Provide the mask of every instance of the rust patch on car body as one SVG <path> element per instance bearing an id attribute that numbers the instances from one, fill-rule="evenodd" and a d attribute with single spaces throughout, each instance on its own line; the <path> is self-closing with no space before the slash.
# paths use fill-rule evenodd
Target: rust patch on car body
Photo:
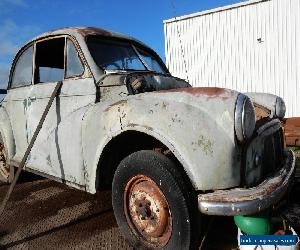
<path id="1" fill-rule="evenodd" d="M 217 202 L 226 202 L 233 203 L 246 201 L 250 201 L 256 199 L 263 199 L 263 197 L 270 194 L 271 193 L 283 183 L 285 175 L 283 174 L 274 178 L 274 180 L 266 185 L 264 185 L 264 188 L 259 188 L 260 185 L 261 187 L 264 183 L 261 184 L 257 187 L 246 189 L 240 188 L 236 188 L 229 191 L 219 190 L 212 192 L 214 193 L 209 193 L 200 197 L 199 198 L 200 201 Z"/>
<path id="2" fill-rule="evenodd" d="M 288 146 L 300 146 L 300 117 L 294 117 L 290 118 L 284 119 L 283 124 L 284 122 L 285 139 L 287 147 Z"/>
<path id="3" fill-rule="evenodd" d="M 259 104 L 254 102 L 253 104 L 254 106 L 256 117 L 256 119 L 257 121 L 262 119 L 265 118 L 270 117 L 271 113 L 271 111 L 265 107 Z"/>
<path id="4" fill-rule="evenodd" d="M 127 102 L 127 100 L 120 100 L 108 106 L 104 111 L 105 112 L 107 112 L 109 110 L 113 107 L 120 105 L 120 106 L 126 104 Z"/>
<path id="5" fill-rule="evenodd" d="M 224 88 L 212 87 L 192 87 L 190 88 L 181 88 L 166 90 L 158 91 L 161 92 L 172 92 L 187 93 L 196 96 L 206 96 L 210 99 L 211 98 L 219 98 L 225 100 L 231 97 L 231 91 L 226 91 L 228 90 Z"/>
<path id="6" fill-rule="evenodd" d="M 95 34 L 106 36 L 112 36 L 112 33 L 106 30 L 94 27 L 72 27 L 71 29 L 75 30 L 80 34 L 85 37 L 86 36 L 90 35 Z"/>

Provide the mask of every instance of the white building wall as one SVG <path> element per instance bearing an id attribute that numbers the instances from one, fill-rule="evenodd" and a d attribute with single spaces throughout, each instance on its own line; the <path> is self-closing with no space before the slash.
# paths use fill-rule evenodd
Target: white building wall
<path id="1" fill-rule="evenodd" d="M 275 94 L 284 98 L 287 106 L 287 116 L 300 116 L 300 0 L 264 0 L 252 1 L 242 3 L 164 21 L 165 37 L 166 62 L 170 72 L 174 75 L 188 80 L 194 86 L 211 86 L 224 87 L 244 92 L 266 92 Z"/>

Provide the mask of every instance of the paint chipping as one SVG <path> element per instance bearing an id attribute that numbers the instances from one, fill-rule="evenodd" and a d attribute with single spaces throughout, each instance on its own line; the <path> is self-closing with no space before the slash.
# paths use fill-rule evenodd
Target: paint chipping
<path id="1" fill-rule="evenodd" d="M 206 155 L 212 155 L 213 153 L 213 148 L 212 150 L 213 144 L 209 139 L 207 139 L 202 135 L 194 142 L 192 142 L 193 150 L 196 151 L 199 147 L 203 150 Z"/>

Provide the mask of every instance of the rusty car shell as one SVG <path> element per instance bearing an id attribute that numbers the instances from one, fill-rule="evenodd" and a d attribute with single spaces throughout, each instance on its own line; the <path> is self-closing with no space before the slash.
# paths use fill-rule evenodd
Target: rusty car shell
<path id="1" fill-rule="evenodd" d="M 238 152 L 235 148 L 235 143 L 233 125 L 233 112 L 219 110 L 220 103 L 229 110 L 234 110 L 235 100 L 238 93 L 233 91 L 216 89 L 216 94 L 205 94 L 203 89 L 194 89 L 191 94 L 189 89 L 177 89 L 179 90 L 145 93 L 127 97 L 118 101 L 108 101 L 100 105 L 95 105 L 88 110 L 83 125 L 83 152 L 88 166 L 97 166 L 101 152 L 107 143 L 113 138 L 125 131 L 134 130 L 148 134 L 160 141 L 169 148 L 184 167 L 195 188 L 199 190 L 221 189 L 238 185 L 240 181 L 239 165 L 234 163 L 238 161 Z M 89 187 L 93 187 L 96 171 L 91 168 L 87 170 L 91 181 Z M 96 137 L 101 138 L 98 142 L 92 139 Z M 222 155 L 227 157 L 220 161 Z M 94 129 L 89 129 L 92 125 Z M 228 147 L 223 147 L 224 143 Z"/>
<path id="2" fill-rule="evenodd" d="M 97 173 L 102 169 L 110 167 L 100 162 L 100 158 L 110 141 L 128 131 L 134 131 L 146 134 L 156 139 L 168 148 L 182 165 L 195 190 L 202 192 L 239 187 L 241 181 L 241 160 L 242 148 L 236 139 L 234 123 L 236 102 L 239 92 L 221 88 L 175 88 L 181 80 L 167 75 L 150 75 L 148 80 L 154 82 L 159 86 L 158 91 L 147 92 L 134 95 L 129 95 L 125 84 L 120 84 L 123 75 L 110 75 L 103 77 L 106 73 L 96 65 L 88 49 L 86 42 L 86 36 L 93 34 L 116 37 L 146 46 L 135 39 L 119 34 L 95 28 L 79 27 L 77 28 L 67 28 L 46 33 L 31 40 L 28 44 L 53 37 L 62 36 L 69 37 L 75 44 L 85 68 L 82 78 L 78 79 L 65 79 L 59 97 L 51 108 L 42 129 L 32 150 L 26 165 L 26 170 L 38 173 L 91 193 L 95 193 L 97 189 Z M 46 100 L 55 87 L 55 83 L 48 83 L 46 91 L 44 86 L 33 85 L 26 87 L 26 94 L 22 88 L 9 89 L 7 94 L 0 108 L 0 130 L 1 136 L 7 150 L 9 164 L 17 166 L 21 159 L 46 104 Z M 289 162 L 289 171 L 293 171 L 293 163 Z M 271 106 L 261 104 L 274 113 Z M 210 213 L 204 208 L 198 208 L 204 213 Z M 95 91 L 100 88 L 100 99 Z M 199 196 L 199 205 L 205 197 Z M 290 175 L 285 175 L 287 183 L 290 179 Z M 26 127 L 23 134 L 19 131 Z M 281 189 L 280 196 L 286 191 Z M 256 207 L 251 212 L 259 211 Z M 226 213 L 226 209 L 218 213 Z M 270 204 L 276 201 L 271 199 Z M 164 82 L 168 83 L 166 88 Z"/>

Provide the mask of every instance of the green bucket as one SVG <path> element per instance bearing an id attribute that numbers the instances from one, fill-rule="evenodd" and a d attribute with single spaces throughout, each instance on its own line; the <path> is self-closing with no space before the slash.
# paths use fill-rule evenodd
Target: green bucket
<path id="1" fill-rule="evenodd" d="M 236 225 L 244 234 L 251 235 L 267 235 L 271 234 L 272 226 L 271 222 L 268 216 L 263 215 L 259 215 L 247 216 L 240 215 L 238 216 L 234 216 L 234 221 Z"/>

